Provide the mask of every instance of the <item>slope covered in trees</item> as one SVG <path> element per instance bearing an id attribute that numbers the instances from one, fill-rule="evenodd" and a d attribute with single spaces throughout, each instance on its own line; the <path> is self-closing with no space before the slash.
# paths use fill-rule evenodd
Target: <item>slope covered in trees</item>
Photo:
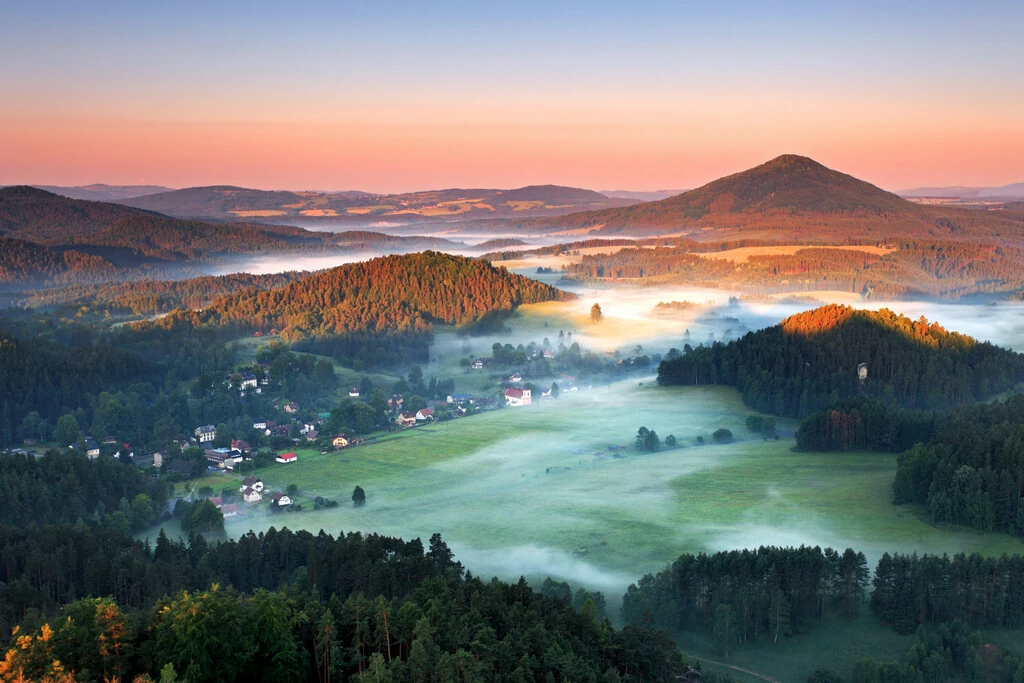
<path id="1" fill-rule="evenodd" d="M 104 202 L 71 199 L 33 187 L 23 186 L 0 187 L 0 235 L 45 243 L 65 240 L 69 237 L 97 233 L 122 219 L 146 215 L 156 215 L 140 209 Z"/>
<path id="2" fill-rule="evenodd" d="M 258 275 L 239 273 L 221 276 L 207 276 L 182 280 L 139 280 L 128 283 L 105 283 L 77 285 L 30 291 L 20 293 L 22 305 L 40 308 L 62 306 L 112 313 L 133 313 L 139 315 L 150 315 L 168 312 L 176 308 L 202 309 L 220 298 L 247 289 L 273 289 L 282 287 L 296 280 L 308 277 L 308 272 L 292 272 Z"/>
<path id="3" fill-rule="evenodd" d="M 0 667 L 0 680 L 13 680 L 19 673 L 34 681 L 52 674 L 57 660 L 65 682 L 170 675 L 191 681 L 389 681 L 460 680 L 673 681 L 686 663 L 669 637 L 642 625 L 616 630 L 598 617 L 592 602 L 575 609 L 567 600 L 538 594 L 524 583 L 485 582 L 467 575 L 437 534 L 428 543 L 361 534 L 333 535 L 273 529 L 213 545 L 194 535 L 187 543 L 171 541 L 161 533 L 154 548 L 109 531 L 67 527 L 44 527 L 32 534 L 0 526 L 0 589 L 5 592 L 0 618 L 20 620 L 30 605 L 53 620 L 18 633 Z"/>
<path id="4" fill-rule="evenodd" d="M 430 332 L 434 323 L 462 325 L 474 322 L 491 313 L 511 310 L 522 304 L 574 298 L 571 294 L 495 267 L 483 261 L 428 251 L 417 254 L 384 257 L 338 267 L 270 291 L 245 291 L 222 300 L 201 312 L 178 311 L 153 325 L 230 326 L 245 332 L 281 330 L 284 339 L 295 340 L 353 333 Z"/>
<path id="5" fill-rule="evenodd" d="M 825 409 L 834 401 L 859 395 L 876 396 L 906 408 L 943 409 L 984 399 L 1014 386 L 1024 378 L 1024 356 L 945 329 L 922 318 L 916 321 L 884 309 L 877 311 L 857 310 L 847 306 L 830 305 L 789 317 L 777 325 L 749 334 L 738 340 L 700 348 L 660 364 L 658 380 L 661 385 L 723 384 L 738 387 L 747 404 L 759 411 L 797 418 Z M 867 377 L 861 386 L 858 380 L 858 365 L 866 363 Z"/>

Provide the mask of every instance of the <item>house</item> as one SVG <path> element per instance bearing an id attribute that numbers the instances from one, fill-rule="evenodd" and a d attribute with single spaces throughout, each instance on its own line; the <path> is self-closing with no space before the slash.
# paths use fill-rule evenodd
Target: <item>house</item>
<path id="1" fill-rule="evenodd" d="M 434 419 L 433 414 L 433 410 L 430 408 L 425 408 L 418 411 L 415 415 L 415 420 L 418 422 L 432 421 Z"/>
<path id="2" fill-rule="evenodd" d="M 297 455 L 294 453 L 286 453 L 276 456 L 275 461 L 279 463 L 286 464 L 293 463 L 297 462 Z"/>
<path id="3" fill-rule="evenodd" d="M 241 373 L 241 381 L 240 388 L 243 392 L 248 389 L 257 389 L 258 383 L 257 377 L 250 370 L 245 372 Z"/>
<path id="4" fill-rule="evenodd" d="M 531 405 L 531 390 L 527 389 L 517 389 L 509 389 L 504 392 L 504 394 L 508 407 Z"/>
<path id="5" fill-rule="evenodd" d="M 233 439 L 231 443 L 231 449 L 236 450 L 240 452 L 244 455 L 249 453 L 253 450 L 251 446 L 246 440 Z"/>
<path id="6" fill-rule="evenodd" d="M 395 421 L 396 424 L 402 427 L 411 427 L 416 425 L 416 414 L 412 413 L 404 412 L 399 414 Z"/>
<path id="7" fill-rule="evenodd" d="M 543 353 L 543 358 L 548 359 L 552 359 L 555 357 L 553 352 L 549 350 L 544 350 Z"/>
<path id="8" fill-rule="evenodd" d="M 219 508 L 224 505 L 222 498 L 218 496 L 219 497 L 213 497 L 208 499 L 213 505 Z"/>
<path id="9" fill-rule="evenodd" d="M 247 475 L 242 481 L 242 486 L 239 490 L 244 492 L 244 488 L 250 488 L 257 492 L 262 492 L 264 489 L 264 484 L 259 478 L 253 475 Z"/>
<path id="10" fill-rule="evenodd" d="M 517 383 L 522 382 L 523 378 L 521 374 L 517 372 L 518 373 L 515 373 L 509 377 L 509 381 L 513 383 Z"/>
<path id="11" fill-rule="evenodd" d="M 256 420 L 253 424 L 253 429 L 261 431 L 266 430 L 268 426 L 267 420 L 262 418 Z"/>
<path id="12" fill-rule="evenodd" d="M 471 368 L 475 370 L 480 370 L 484 369 L 488 365 L 489 365 L 492 359 L 488 357 L 489 358 L 478 358 L 472 363 Z"/>
<path id="13" fill-rule="evenodd" d="M 360 390 L 356 387 L 352 387 L 349 391 L 348 393 L 349 397 L 354 398 L 359 398 L 360 396 Z"/>
<path id="14" fill-rule="evenodd" d="M 116 437 L 112 436 L 108 436 L 103 438 L 102 443 L 105 446 L 116 445 L 117 441 Z"/>
<path id="15" fill-rule="evenodd" d="M 456 394 L 452 394 L 447 397 L 447 403 L 450 404 L 473 403 L 473 398 L 471 394 L 461 393 Z"/>
<path id="16" fill-rule="evenodd" d="M 243 457 L 241 451 L 225 448 L 220 448 L 216 449 L 208 449 L 204 451 L 204 456 L 210 464 L 223 469 L 233 469 L 235 464 L 242 461 Z"/>
<path id="17" fill-rule="evenodd" d="M 290 414 L 297 413 L 300 409 L 299 404 L 295 402 L 291 402 L 284 406 L 284 411 Z"/>
<path id="18" fill-rule="evenodd" d="M 87 437 L 81 442 L 70 445 L 71 449 L 84 454 L 90 459 L 95 459 L 99 457 L 100 451 L 99 444 L 91 437 Z"/>
<path id="19" fill-rule="evenodd" d="M 316 441 L 319 436 L 319 431 L 315 429 L 306 432 L 305 437 L 307 441 Z"/>
<path id="20" fill-rule="evenodd" d="M 227 504 L 220 507 L 220 509 L 224 518 L 228 518 L 236 516 L 239 514 L 239 510 L 237 504 Z"/>
<path id="21" fill-rule="evenodd" d="M 332 437 L 332 446 L 336 448 L 343 448 L 349 446 L 349 440 L 346 434 L 339 434 Z"/>
<path id="22" fill-rule="evenodd" d="M 158 451 L 152 454 L 153 462 L 153 467 L 161 468 L 166 458 L 166 453 Z"/>
<path id="23" fill-rule="evenodd" d="M 278 506 L 283 507 L 289 506 L 293 503 L 289 496 L 286 495 L 279 492 L 275 492 L 271 497 L 272 501 Z"/>
<path id="24" fill-rule="evenodd" d="M 243 500 L 247 503 L 257 503 L 262 501 L 262 494 L 254 489 L 246 487 L 241 490 Z"/>
<path id="25" fill-rule="evenodd" d="M 211 442 L 215 440 L 216 434 L 216 427 L 213 425 L 203 425 L 196 428 L 194 431 L 195 436 L 199 443 Z"/>

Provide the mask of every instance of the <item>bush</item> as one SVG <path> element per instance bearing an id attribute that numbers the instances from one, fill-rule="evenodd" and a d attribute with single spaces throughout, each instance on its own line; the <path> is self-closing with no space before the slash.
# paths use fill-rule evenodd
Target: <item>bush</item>
<path id="1" fill-rule="evenodd" d="M 724 428 L 718 428 L 713 434 L 713 440 L 717 443 L 727 443 L 733 441 L 733 436 L 732 432 L 728 429 Z"/>

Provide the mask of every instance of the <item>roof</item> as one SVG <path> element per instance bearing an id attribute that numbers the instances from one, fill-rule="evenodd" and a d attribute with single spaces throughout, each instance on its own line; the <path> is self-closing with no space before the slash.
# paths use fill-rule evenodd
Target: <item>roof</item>
<path id="1" fill-rule="evenodd" d="M 201 425 L 203 426 L 197 427 L 196 431 L 205 432 L 215 432 L 217 428 L 213 425 Z"/>
<path id="2" fill-rule="evenodd" d="M 223 514 L 238 514 L 238 508 L 237 504 L 228 504 L 224 505 L 220 508 L 222 513 Z"/>
<path id="3" fill-rule="evenodd" d="M 401 417 L 405 419 L 415 419 L 415 413 L 406 412 L 402 412 Z"/>
<path id="4" fill-rule="evenodd" d="M 287 453 L 279 455 L 278 458 L 279 458 L 283 460 L 292 460 L 297 459 L 297 455 L 293 452 L 291 453 Z"/>
<path id="5" fill-rule="evenodd" d="M 432 416 L 434 411 L 430 408 L 425 408 L 418 411 L 417 415 L 422 415 L 426 417 Z"/>
<path id="6" fill-rule="evenodd" d="M 259 478 L 253 475 L 247 475 L 242 481 L 243 485 L 247 486 L 251 486 L 251 485 L 261 481 Z"/>
<path id="7" fill-rule="evenodd" d="M 187 461 L 179 459 L 174 459 L 168 465 L 168 469 L 175 472 L 186 473 L 186 474 L 191 473 L 191 464 Z"/>
<path id="8" fill-rule="evenodd" d="M 243 496 L 249 496 L 255 493 L 257 493 L 254 488 L 249 487 L 245 487 L 242 492 Z"/>
<path id="9" fill-rule="evenodd" d="M 524 394 L 524 389 L 507 389 L 504 393 L 506 397 L 513 398 L 523 398 Z"/>
<path id="10" fill-rule="evenodd" d="M 219 507 L 224 504 L 222 498 L 218 496 L 219 497 L 214 497 L 207 500 L 217 506 Z"/>

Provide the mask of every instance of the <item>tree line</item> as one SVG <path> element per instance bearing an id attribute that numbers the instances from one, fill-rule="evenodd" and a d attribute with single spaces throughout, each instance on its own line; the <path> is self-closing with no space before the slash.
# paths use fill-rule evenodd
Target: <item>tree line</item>
<path id="1" fill-rule="evenodd" d="M 906 408 L 937 410 L 981 400 L 1013 387 L 1024 378 L 1024 356 L 946 329 L 923 318 L 916 321 L 888 310 L 870 311 L 832 304 L 792 316 L 781 323 L 724 344 L 716 342 L 659 364 L 658 382 L 663 385 L 725 384 L 739 388 L 746 403 L 757 411 L 792 417 L 803 417 L 828 407 L 833 402 L 862 395 L 873 396 Z M 860 382 L 857 366 L 864 362 L 868 376 Z"/>
<path id="2" fill-rule="evenodd" d="M 69 527 L 43 527 L 32 533 L 0 526 L 0 571 L 4 576 L 3 618 L 20 622 L 0 669 L 0 680 L 85 681 L 139 676 L 196 681 L 373 681 L 524 680 L 673 681 L 687 663 L 668 636 L 641 625 L 614 630 L 588 598 L 576 607 L 555 583 L 539 594 L 524 582 L 483 581 L 466 573 L 439 536 L 431 537 L 428 549 L 422 543 L 372 535 L 332 535 L 274 529 L 211 545 L 198 536 L 177 543 L 160 534 L 153 548 L 120 534 Z"/>
<path id="3" fill-rule="evenodd" d="M 857 612 L 868 584 L 869 572 L 865 556 L 850 549 L 843 552 L 815 547 L 785 548 L 761 547 L 757 549 L 681 556 L 669 567 L 656 574 L 649 574 L 630 586 L 623 598 L 623 616 L 628 623 L 640 623 L 649 618 L 663 628 L 682 630 L 700 628 L 714 631 L 726 651 L 732 644 L 761 639 L 774 640 L 808 630 L 828 613 L 839 612 L 850 615 Z"/>

